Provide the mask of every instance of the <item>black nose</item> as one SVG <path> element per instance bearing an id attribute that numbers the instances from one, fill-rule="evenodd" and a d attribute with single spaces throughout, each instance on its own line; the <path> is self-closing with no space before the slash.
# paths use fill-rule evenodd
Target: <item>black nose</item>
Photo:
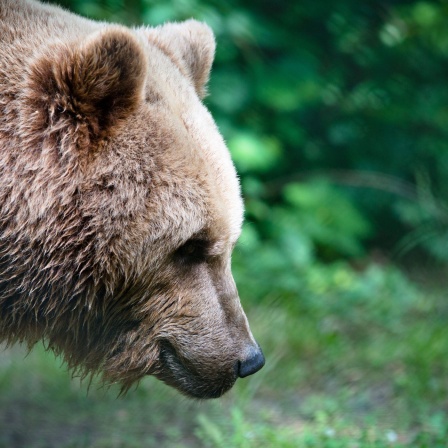
<path id="1" fill-rule="evenodd" d="M 261 350 L 258 346 L 257 348 L 252 350 L 248 357 L 243 361 L 238 361 L 238 377 L 243 378 L 253 374 L 260 370 L 265 364 L 265 359 Z"/>

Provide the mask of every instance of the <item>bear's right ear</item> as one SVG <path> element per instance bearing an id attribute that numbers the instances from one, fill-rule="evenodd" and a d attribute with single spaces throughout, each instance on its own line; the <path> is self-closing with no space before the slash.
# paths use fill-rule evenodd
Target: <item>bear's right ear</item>
<path id="1" fill-rule="evenodd" d="M 191 81 L 199 97 L 202 98 L 206 95 L 206 87 L 209 77 L 214 57 L 216 44 L 213 32 L 205 23 L 190 19 L 184 22 L 178 23 L 169 23 L 153 28 L 148 28 L 144 29 L 144 33 L 149 40 L 167 54 L 177 66 L 182 73 Z"/>
<path id="2" fill-rule="evenodd" d="M 143 98 L 143 89 L 146 76 L 147 61 L 139 42 L 129 31 L 122 27 L 114 26 L 97 32 L 78 44 L 70 47 L 66 45 L 57 47 L 55 52 L 46 54 L 38 59 L 30 70 L 26 95 L 29 106 L 33 112 L 34 126 L 42 129 L 46 127 L 61 128 L 64 123 L 74 124 L 77 129 L 87 129 L 90 139 L 101 138 L 108 134 L 115 124 L 129 116 Z"/>

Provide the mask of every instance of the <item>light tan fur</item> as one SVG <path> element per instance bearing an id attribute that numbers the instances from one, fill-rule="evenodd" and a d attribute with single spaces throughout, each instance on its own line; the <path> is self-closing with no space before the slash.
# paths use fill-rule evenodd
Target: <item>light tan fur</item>
<path id="1" fill-rule="evenodd" d="M 213 35 L 206 25 L 193 21 L 152 28 L 133 29 L 90 21 L 53 6 L 25 0 L 0 0 L 0 338 L 10 343 L 25 342 L 31 347 L 42 339 L 72 367 L 83 374 L 102 372 L 106 382 L 120 382 L 124 389 L 150 373 L 191 396 L 217 397 L 234 385 L 237 366 L 256 345 L 243 313 L 230 269 L 231 252 L 240 232 L 243 210 L 238 180 L 229 153 L 208 111 L 201 102 L 212 63 L 215 45 Z"/>

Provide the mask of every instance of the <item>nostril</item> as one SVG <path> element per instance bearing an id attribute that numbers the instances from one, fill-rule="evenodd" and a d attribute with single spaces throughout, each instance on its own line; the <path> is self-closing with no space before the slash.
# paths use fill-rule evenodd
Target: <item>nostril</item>
<path id="1" fill-rule="evenodd" d="M 253 374 L 260 370 L 265 364 L 265 359 L 263 354 L 260 348 L 256 348 L 258 349 L 252 351 L 250 355 L 243 361 L 238 361 L 238 377 L 243 378 Z"/>

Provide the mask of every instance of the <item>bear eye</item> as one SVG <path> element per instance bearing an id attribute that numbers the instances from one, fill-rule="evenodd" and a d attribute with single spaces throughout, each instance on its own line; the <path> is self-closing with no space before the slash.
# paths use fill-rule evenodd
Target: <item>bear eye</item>
<path id="1" fill-rule="evenodd" d="M 207 258 L 208 254 L 208 250 L 210 243 L 206 240 L 202 239 L 192 238 L 186 242 L 175 251 L 175 255 L 178 260 L 185 262 L 194 263 L 198 263 L 205 262 Z"/>

